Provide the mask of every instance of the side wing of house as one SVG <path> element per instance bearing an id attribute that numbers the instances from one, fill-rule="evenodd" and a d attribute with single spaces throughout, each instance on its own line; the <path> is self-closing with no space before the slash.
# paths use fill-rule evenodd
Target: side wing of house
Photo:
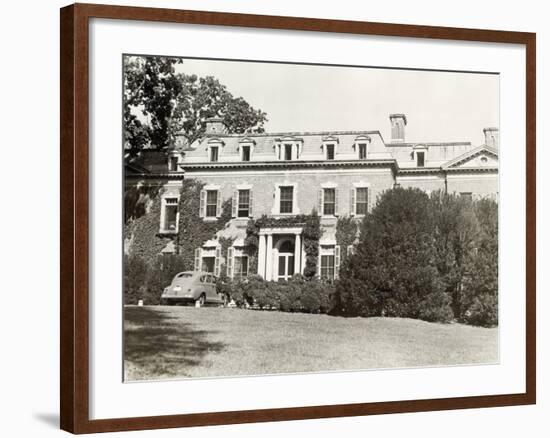
<path id="1" fill-rule="evenodd" d="M 465 196 L 484 197 L 497 197 L 499 190 L 498 165 L 498 151 L 490 146 L 482 145 L 447 162 L 442 168 L 446 175 L 447 185 L 447 191 L 450 193 L 458 193 Z"/>

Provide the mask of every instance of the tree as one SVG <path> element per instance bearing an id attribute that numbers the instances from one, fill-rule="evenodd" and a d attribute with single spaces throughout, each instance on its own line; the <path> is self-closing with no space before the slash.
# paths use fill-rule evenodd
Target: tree
<path id="1" fill-rule="evenodd" d="M 200 77 L 176 72 L 176 66 L 183 63 L 181 59 L 162 57 L 139 57 L 131 56 L 124 59 L 124 117 L 125 147 L 129 150 L 141 149 L 146 146 L 161 149 L 175 144 L 177 136 L 181 135 L 189 145 L 204 134 L 207 117 L 221 117 L 231 132 L 235 133 L 256 132 L 263 132 L 263 126 L 267 119 L 267 114 L 254 108 L 241 97 L 234 97 L 225 86 L 212 76 Z"/>
<path id="2" fill-rule="evenodd" d="M 425 193 L 417 189 L 397 188 L 383 192 L 371 214 L 366 215 L 361 226 L 360 238 L 355 254 L 345 261 L 340 271 L 340 278 L 337 283 L 335 300 L 338 313 L 351 316 L 393 316 L 419 318 L 434 321 L 449 321 L 452 317 L 449 297 L 445 292 L 436 267 L 437 253 L 433 233 L 434 219 L 430 211 L 430 199 Z"/>
<path id="3" fill-rule="evenodd" d="M 464 277 L 464 310 L 463 319 L 470 324 L 492 326 L 498 324 L 498 206 L 495 201 L 488 199 L 478 200 L 475 207 L 476 216 L 480 225 L 480 231 L 475 250 L 468 259 L 466 263 L 466 273 Z"/>
<path id="4" fill-rule="evenodd" d="M 181 59 L 162 57 L 141 57 L 129 56 L 124 58 L 124 118 L 125 148 L 130 150 L 142 148 L 148 144 L 160 148 L 167 146 L 170 132 L 171 117 L 174 109 L 176 97 L 182 92 L 183 84 L 179 81 L 175 72 L 175 65 L 181 63 Z"/>
<path id="5" fill-rule="evenodd" d="M 463 281 L 467 266 L 467 262 L 472 256 L 479 234 L 479 224 L 472 201 L 453 194 L 447 194 L 441 191 L 433 192 L 430 198 L 431 210 L 434 216 L 434 226 L 433 230 L 437 255 L 437 267 L 446 290 L 451 298 L 454 316 L 458 319 L 462 318 L 465 309 L 463 291 Z"/>

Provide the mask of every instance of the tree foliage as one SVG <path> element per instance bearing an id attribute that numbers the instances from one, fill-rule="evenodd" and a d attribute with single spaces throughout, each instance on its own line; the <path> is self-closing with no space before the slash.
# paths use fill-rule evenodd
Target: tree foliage
<path id="1" fill-rule="evenodd" d="M 181 135 L 189 145 L 204 134 L 206 118 L 221 117 L 228 128 L 232 133 L 263 132 L 263 126 L 267 119 L 266 113 L 252 107 L 243 97 L 234 97 L 225 86 L 212 76 L 200 77 L 179 72 L 176 67 L 185 62 L 178 58 L 144 56 L 126 56 L 124 60 L 124 121 L 125 149 L 130 150 L 138 150 L 145 147 L 149 147 L 161 149 L 175 144 L 177 136 Z"/>
<path id="2" fill-rule="evenodd" d="M 477 325 L 496 325 L 498 320 L 498 207 L 495 201 L 486 199 L 475 201 L 466 200 L 458 196 L 439 192 L 428 195 L 417 189 L 396 188 L 387 191 L 380 197 L 372 212 L 365 217 L 361 226 L 360 240 L 355 254 L 347 259 L 341 268 L 335 296 L 336 312 L 344 315 L 413 317 L 431 321 L 447 321 L 454 319 Z"/>

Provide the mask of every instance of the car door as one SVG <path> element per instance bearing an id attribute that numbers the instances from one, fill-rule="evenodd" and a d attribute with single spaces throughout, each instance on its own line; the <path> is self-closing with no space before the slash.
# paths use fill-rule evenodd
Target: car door
<path id="1" fill-rule="evenodd" d="M 204 292 L 205 297 L 208 298 L 207 278 L 207 274 L 202 274 L 204 275 L 200 275 L 197 287 L 198 293 L 194 294 L 197 300 Z"/>
<path id="2" fill-rule="evenodd" d="M 215 302 L 219 302 L 220 300 L 216 286 L 216 279 L 213 275 L 209 275 L 208 278 L 208 286 L 210 290 L 210 300 Z"/>
<path id="3" fill-rule="evenodd" d="M 207 281 L 206 286 L 208 290 L 207 294 L 207 298 L 211 301 L 217 301 L 217 296 L 215 284 L 214 277 L 213 275 L 209 274 L 207 278 Z"/>

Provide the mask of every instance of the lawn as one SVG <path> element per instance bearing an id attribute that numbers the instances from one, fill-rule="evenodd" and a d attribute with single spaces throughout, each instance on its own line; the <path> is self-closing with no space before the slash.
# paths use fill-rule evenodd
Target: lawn
<path id="1" fill-rule="evenodd" d="M 127 380 L 149 380 L 170 378 L 247 375 L 406 367 L 491 363 L 498 362 L 498 330 L 455 324 L 439 324 L 410 319 L 390 318 L 347 318 L 318 315 L 237 309 L 151 306 L 151 307 L 125 307 L 125 376 Z"/>

